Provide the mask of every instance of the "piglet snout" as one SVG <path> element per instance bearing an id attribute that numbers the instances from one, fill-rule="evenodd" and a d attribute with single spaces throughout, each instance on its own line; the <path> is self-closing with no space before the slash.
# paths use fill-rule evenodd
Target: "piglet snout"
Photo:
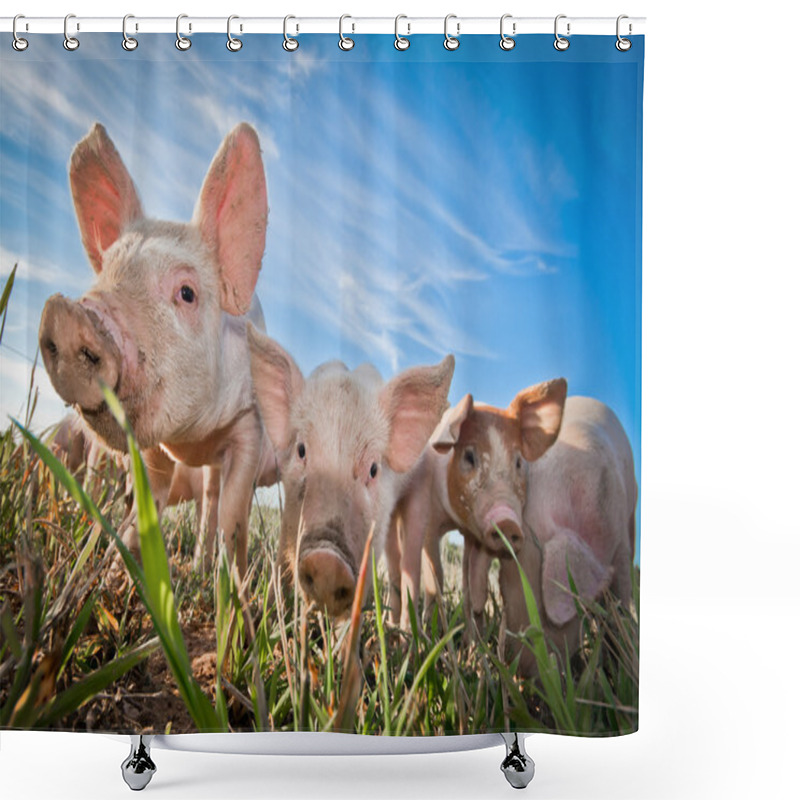
<path id="1" fill-rule="evenodd" d="M 489 537 L 493 546 L 498 550 L 506 552 L 506 548 L 496 528 L 499 528 L 517 554 L 522 546 L 523 540 L 522 531 L 518 525 L 508 520 L 503 520 L 495 526 L 493 526 L 489 532 Z"/>
<path id="2" fill-rule="evenodd" d="M 506 547 L 498 531 L 502 532 L 517 554 L 523 543 L 523 537 L 519 515 L 508 505 L 504 503 L 498 503 L 492 507 L 486 516 L 486 530 L 484 535 L 488 546 L 500 552 L 506 552 Z"/>
<path id="3" fill-rule="evenodd" d="M 114 389 L 117 385 L 121 368 L 121 359 L 119 351 L 112 338 L 99 325 L 95 316 L 79 304 L 57 294 L 49 298 L 44 307 L 39 330 L 39 344 L 46 369 L 57 392 L 68 404 L 76 404 L 86 411 L 97 410 L 104 401 L 99 381 L 103 381 Z"/>
<path id="4" fill-rule="evenodd" d="M 344 615 L 350 611 L 355 591 L 355 577 L 351 568 L 340 555 L 331 549 L 317 548 L 308 551 L 299 559 L 298 572 L 301 586 L 308 599 L 325 609 L 330 617 L 334 619 Z"/>

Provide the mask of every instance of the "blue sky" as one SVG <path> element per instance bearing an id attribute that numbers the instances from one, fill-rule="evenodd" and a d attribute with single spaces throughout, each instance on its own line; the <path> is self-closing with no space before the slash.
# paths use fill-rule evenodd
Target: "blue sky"
<path id="1" fill-rule="evenodd" d="M 409 365 L 434 362 L 450 351 L 457 357 L 451 402 L 470 391 L 480 400 L 505 407 L 520 389 L 544 379 L 566 376 L 571 393 L 596 396 L 613 407 L 631 437 L 639 470 L 641 65 L 643 42 L 624 55 L 615 50 L 612 37 L 576 37 L 567 53 L 556 53 L 548 36 L 521 38 L 514 52 L 501 52 L 495 36 L 467 37 L 457 52 L 446 52 L 438 36 L 415 36 L 407 53 L 396 52 L 391 37 L 360 36 L 352 52 L 340 52 L 336 36 L 305 36 L 297 53 L 284 53 L 278 36 L 246 37 L 242 51 L 231 55 L 218 35 L 195 36 L 192 50 L 179 54 L 171 36 L 147 36 L 135 53 L 123 52 L 116 34 L 91 34 L 74 54 L 63 51 L 60 36 L 38 36 L 25 54 L 3 49 L 0 77 L 0 274 L 5 277 L 15 262 L 21 264 L 0 355 L 2 416 L 19 413 L 24 404 L 42 304 L 55 291 L 78 297 L 94 277 L 81 245 L 68 188 L 66 165 L 72 148 L 97 119 L 107 127 L 136 183 L 149 216 L 188 220 L 208 165 L 224 134 L 243 119 L 259 131 L 267 173 L 270 213 L 266 252 L 257 289 L 271 334 L 292 352 L 304 372 L 330 358 L 373 362 L 385 377 Z M 64 410 L 41 367 L 35 377 L 42 394 L 39 425 L 54 421 Z"/>

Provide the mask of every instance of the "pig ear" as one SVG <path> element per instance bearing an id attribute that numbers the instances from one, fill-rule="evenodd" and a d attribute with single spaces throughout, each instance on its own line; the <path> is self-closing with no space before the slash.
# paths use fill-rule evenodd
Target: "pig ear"
<path id="1" fill-rule="evenodd" d="M 447 406 L 447 399 L 455 363 L 453 355 L 448 355 L 440 364 L 430 367 L 414 367 L 403 372 L 390 381 L 380 392 L 380 404 L 389 422 L 390 432 L 386 456 L 389 466 L 397 472 L 404 472 L 411 468 L 424 447 Z"/>
<path id="2" fill-rule="evenodd" d="M 444 454 L 454 447 L 458 440 L 461 426 L 473 408 L 473 398 L 471 394 L 466 394 L 455 407 L 450 408 L 445 411 L 439 423 L 430 438 L 430 442 L 437 452 Z"/>
<path id="3" fill-rule="evenodd" d="M 291 442 L 290 414 L 293 403 L 302 391 L 304 384 L 303 376 L 293 359 L 277 342 L 257 330 L 251 323 L 247 324 L 247 332 L 252 376 L 256 398 L 270 439 L 277 451 L 285 450 Z"/>
<path id="4" fill-rule="evenodd" d="M 240 123 L 226 137 L 215 156 L 204 181 L 194 216 L 203 240 L 215 256 L 220 280 L 221 306 L 225 312 L 241 316 L 248 311 L 257 280 L 264 251 L 267 220 L 267 192 L 265 175 L 258 138 L 254 129 L 246 123 Z"/>
<path id="5" fill-rule="evenodd" d="M 509 407 L 509 411 L 520 420 L 522 451 L 523 457 L 528 461 L 535 461 L 554 443 L 559 433 L 567 390 L 567 383 L 562 377 L 530 387 L 520 392 Z"/>
<path id="6" fill-rule="evenodd" d="M 561 531 L 545 544 L 542 574 L 542 592 L 546 616 L 557 626 L 563 626 L 576 616 L 575 600 L 571 592 L 567 567 L 577 590 L 579 597 L 585 601 L 592 601 L 599 597 L 610 584 L 614 570 L 601 564 L 587 544 L 570 531 Z"/>
<path id="7" fill-rule="evenodd" d="M 69 173 L 72 195 L 83 243 L 94 271 L 99 274 L 102 269 L 102 253 L 117 240 L 126 226 L 143 216 L 142 207 L 132 180 L 105 128 L 97 122 L 88 135 L 77 144 L 71 156 Z"/>

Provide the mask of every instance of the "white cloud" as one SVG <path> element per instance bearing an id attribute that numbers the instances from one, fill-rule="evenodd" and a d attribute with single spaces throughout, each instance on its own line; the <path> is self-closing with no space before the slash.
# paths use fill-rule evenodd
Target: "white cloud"
<path id="1" fill-rule="evenodd" d="M 13 355 L 3 345 L 0 354 L 0 430 L 9 424 L 9 417 L 13 417 L 20 421 L 24 421 L 31 382 L 32 365 Z M 64 417 L 66 411 L 64 402 L 55 392 L 40 361 L 36 367 L 33 387 L 34 393 L 38 393 L 34 418 L 37 430 L 50 426 Z"/>
<path id="2" fill-rule="evenodd" d="M 0 244 L 0 277 L 7 278 L 13 270 L 14 265 L 17 265 L 15 281 L 30 281 L 42 284 L 58 290 L 82 290 L 86 285 L 85 277 L 77 276 L 71 271 L 51 262 L 39 259 L 34 260 L 27 256 L 11 252 Z"/>

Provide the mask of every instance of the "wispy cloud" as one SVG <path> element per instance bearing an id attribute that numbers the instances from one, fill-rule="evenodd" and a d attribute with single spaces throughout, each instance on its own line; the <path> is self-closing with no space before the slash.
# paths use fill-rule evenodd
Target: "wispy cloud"
<path id="1" fill-rule="evenodd" d="M 59 288 L 64 290 L 73 289 L 82 289 L 86 284 L 86 280 L 75 276 L 75 274 L 52 262 L 37 260 L 9 251 L 0 244 L 0 277 L 5 279 L 11 272 L 14 266 L 17 265 L 16 280 L 37 282 L 52 289 Z"/>

